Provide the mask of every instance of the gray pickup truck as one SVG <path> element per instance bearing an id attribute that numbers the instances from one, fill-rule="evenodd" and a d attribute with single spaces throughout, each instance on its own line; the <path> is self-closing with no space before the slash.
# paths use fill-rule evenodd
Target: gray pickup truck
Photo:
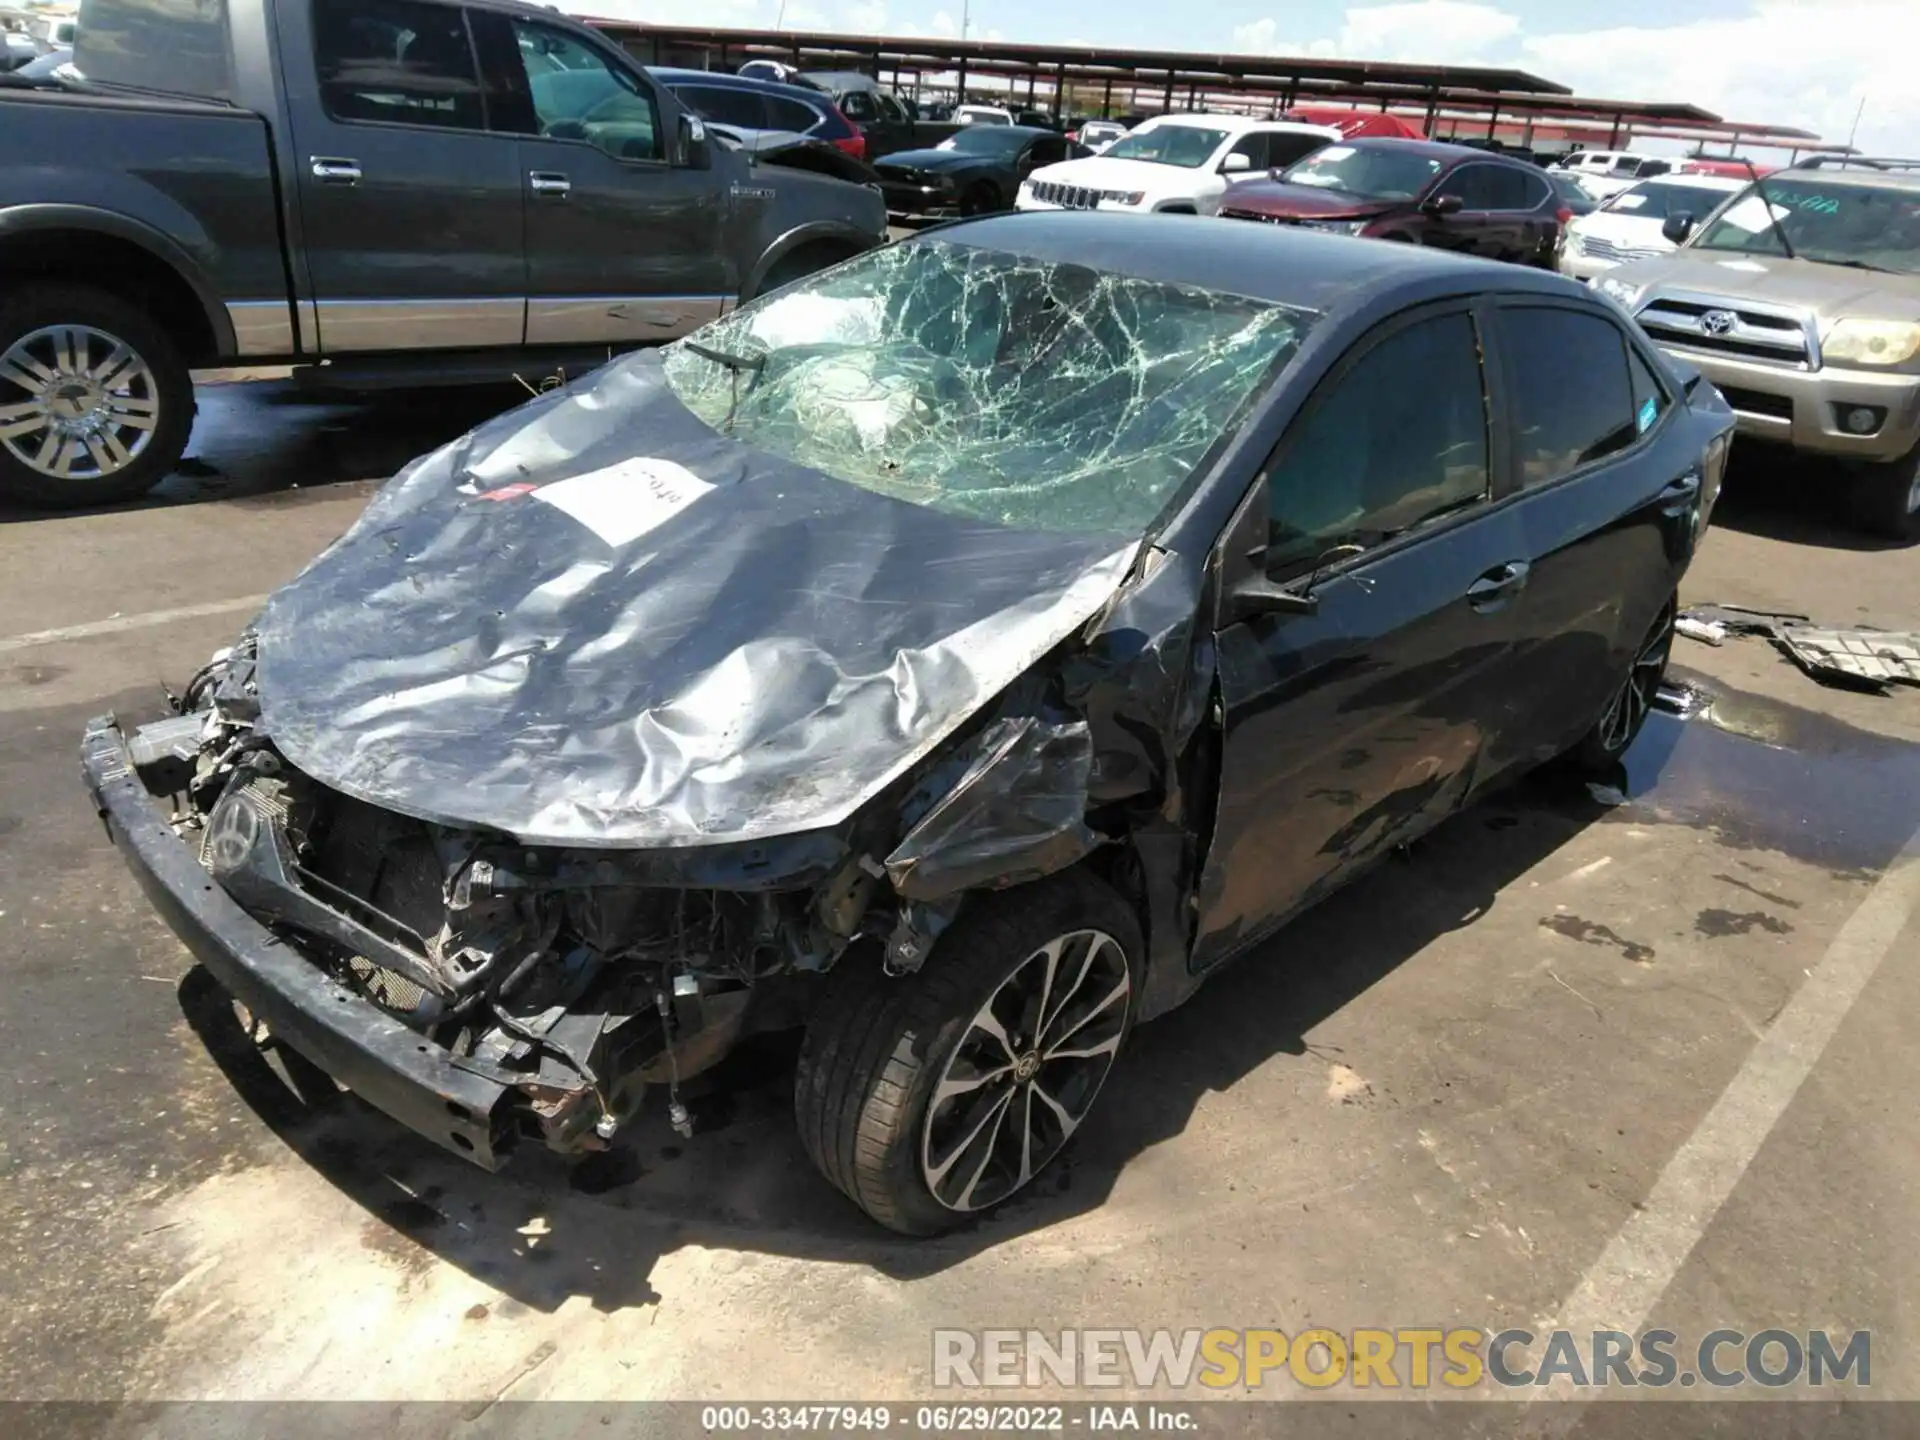
<path id="1" fill-rule="evenodd" d="M 461 382 L 602 362 L 611 351 L 676 338 L 755 294 L 884 242 L 886 215 L 877 189 L 784 165 L 715 137 L 609 38 L 541 6 L 484 0 L 84 0 L 75 64 L 86 80 L 0 93 L 0 498 L 50 508 L 100 503 L 141 494 L 170 470 L 185 448 L 194 416 L 189 367 L 323 363 L 328 386 Z"/>

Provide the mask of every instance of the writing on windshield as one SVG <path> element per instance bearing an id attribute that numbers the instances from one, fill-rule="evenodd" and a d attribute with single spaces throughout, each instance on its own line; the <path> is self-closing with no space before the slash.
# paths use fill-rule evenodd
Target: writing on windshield
<path id="1" fill-rule="evenodd" d="M 1785 255 L 1779 231 L 1783 230 L 1794 254 L 1804 259 L 1865 266 L 1902 273 L 1920 274 L 1920 190 L 1851 183 L 1821 183 L 1796 179 L 1749 189 L 1714 220 L 1695 242 L 1694 249 Z"/>

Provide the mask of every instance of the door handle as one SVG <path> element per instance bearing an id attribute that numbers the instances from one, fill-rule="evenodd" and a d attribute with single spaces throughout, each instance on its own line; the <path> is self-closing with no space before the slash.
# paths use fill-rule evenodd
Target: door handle
<path id="1" fill-rule="evenodd" d="M 570 181 L 567 175 L 557 172 L 529 171 L 528 180 L 530 188 L 535 194 L 557 198 L 565 198 L 570 192 Z"/>
<path id="2" fill-rule="evenodd" d="M 1685 515 L 1694 507 L 1701 490 L 1702 478 L 1698 471 L 1690 471 L 1664 487 L 1657 497 L 1665 515 L 1675 518 Z"/>
<path id="3" fill-rule="evenodd" d="M 1510 561 L 1490 569 L 1474 581 L 1466 590 L 1466 598 L 1471 608 L 1480 613 L 1489 613 L 1500 609 L 1525 587 L 1530 571 L 1530 563 L 1523 561 Z"/>
<path id="4" fill-rule="evenodd" d="M 362 172 L 358 161 L 350 158 L 315 156 L 310 158 L 311 172 L 314 178 L 324 183 L 352 186 L 358 183 L 362 177 Z"/>

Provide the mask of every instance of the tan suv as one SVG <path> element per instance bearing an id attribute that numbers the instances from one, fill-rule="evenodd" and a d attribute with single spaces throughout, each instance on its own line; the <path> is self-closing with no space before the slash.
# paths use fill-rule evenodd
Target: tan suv
<path id="1" fill-rule="evenodd" d="M 1628 309 L 1657 344 L 1698 368 L 1726 396 L 1744 435 L 1851 462 L 1855 472 L 1851 500 L 1859 522 L 1879 534 L 1902 540 L 1920 539 L 1920 162 L 1853 158 L 1839 163 L 1810 160 L 1746 188 L 1706 217 L 1672 215 L 1663 232 L 1685 245 L 1673 255 L 1621 265 L 1593 283 Z"/>

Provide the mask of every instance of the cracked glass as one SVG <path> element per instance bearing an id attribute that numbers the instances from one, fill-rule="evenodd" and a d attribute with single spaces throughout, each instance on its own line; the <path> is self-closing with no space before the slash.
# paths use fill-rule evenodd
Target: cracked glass
<path id="1" fill-rule="evenodd" d="M 1315 314 L 1257 299 L 1169 284 L 944 241 L 924 241 L 879 249 L 755 302 L 668 348 L 664 373 L 677 398 L 706 424 L 741 441 L 860 487 L 929 508 L 1022 529 L 1145 533 L 1256 396 L 1290 363 Z"/>

